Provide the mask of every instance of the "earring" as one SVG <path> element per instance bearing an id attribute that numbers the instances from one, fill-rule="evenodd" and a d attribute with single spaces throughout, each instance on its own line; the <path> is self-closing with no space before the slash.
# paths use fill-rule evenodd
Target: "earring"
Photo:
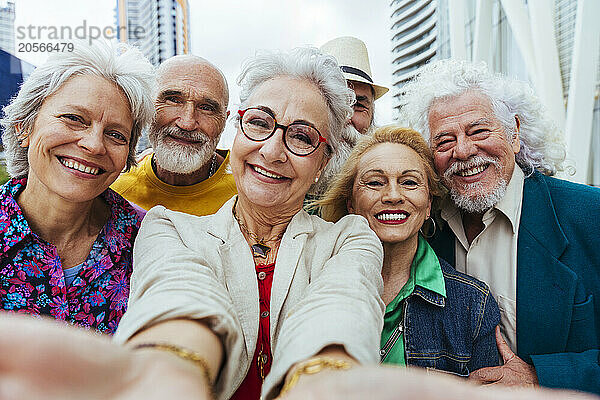
<path id="1" fill-rule="evenodd" d="M 316 176 L 314 180 L 314 183 L 317 183 L 319 179 L 319 176 Z"/>
<path id="2" fill-rule="evenodd" d="M 428 217 L 425 221 L 422 227 L 419 230 L 421 234 L 425 239 L 429 239 L 433 237 L 435 235 L 436 229 L 436 225 L 435 221 L 432 217 Z M 431 220 L 431 223 L 433 227 L 431 233 L 427 234 L 423 231 L 423 227 L 425 224 L 425 223 L 427 220 Z"/>

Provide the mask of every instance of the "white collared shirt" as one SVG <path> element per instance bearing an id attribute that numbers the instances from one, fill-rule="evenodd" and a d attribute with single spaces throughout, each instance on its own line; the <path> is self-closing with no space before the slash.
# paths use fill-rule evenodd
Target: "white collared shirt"
<path id="1" fill-rule="evenodd" d="M 488 284 L 499 306 L 501 315 L 500 327 L 503 335 L 513 352 L 517 352 L 516 327 L 516 289 L 517 267 L 517 241 L 521 212 L 523 192 L 524 173 L 516 164 L 504 197 L 493 207 L 484 213 L 483 218 L 484 230 L 469 244 L 467 240 L 462 221 L 462 214 L 457 207 L 449 202 L 443 206 L 441 216 L 449 225 L 456 237 L 455 243 L 456 265 L 457 270 L 475 277 Z"/>

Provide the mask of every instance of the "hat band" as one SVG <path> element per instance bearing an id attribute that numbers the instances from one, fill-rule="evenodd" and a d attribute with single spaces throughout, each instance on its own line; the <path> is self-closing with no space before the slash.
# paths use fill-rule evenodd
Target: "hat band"
<path id="1" fill-rule="evenodd" d="M 356 75 L 361 77 L 372 83 L 373 83 L 373 81 L 370 76 L 363 71 L 359 69 L 353 67 L 347 66 L 340 66 L 340 67 L 342 71 L 347 73 Z"/>

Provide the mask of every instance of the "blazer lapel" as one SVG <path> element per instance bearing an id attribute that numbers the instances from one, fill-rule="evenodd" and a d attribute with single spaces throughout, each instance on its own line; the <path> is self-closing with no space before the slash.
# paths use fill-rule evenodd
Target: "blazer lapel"
<path id="1" fill-rule="evenodd" d="M 257 279 L 252 255 L 250 249 L 241 232 L 237 223 L 233 218 L 232 209 L 236 196 L 233 196 L 215 215 L 214 224 L 208 233 L 221 239 L 224 243 L 219 247 L 225 278 L 226 288 L 231 297 L 235 310 L 242 327 L 247 352 L 251 357 L 255 350 L 258 333 L 259 303 Z"/>
<path id="2" fill-rule="evenodd" d="M 286 298 L 303 250 L 308 237 L 314 230 L 310 216 L 305 211 L 301 210 L 291 220 L 282 239 L 277 256 L 271 292 L 270 317 L 270 335 L 272 340 L 282 308 L 283 303 Z"/>
<path id="3" fill-rule="evenodd" d="M 568 337 L 576 285 L 576 275 L 559 260 L 569 242 L 563 233 L 557 219 L 548 188 L 541 175 L 537 172 L 525 180 L 521 217 L 519 228 L 517 259 L 517 346 L 519 356 L 530 362 L 529 355 L 552 352 L 560 352 L 565 348 Z"/>

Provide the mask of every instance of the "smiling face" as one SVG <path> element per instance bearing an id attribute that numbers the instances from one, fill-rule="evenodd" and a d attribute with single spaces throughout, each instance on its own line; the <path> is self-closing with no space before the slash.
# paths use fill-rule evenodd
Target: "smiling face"
<path id="1" fill-rule="evenodd" d="M 431 201 L 426 172 L 421 157 L 412 149 L 406 145 L 394 143 L 380 143 L 367 150 L 360 158 L 352 192 L 352 197 L 348 205 L 348 210 L 352 213 L 364 216 L 368 221 L 371 228 L 384 244 L 398 243 L 417 239 L 419 230 L 424 222 L 430 215 Z"/>
<path id="2" fill-rule="evenodd" d="M 22 145 L 28 147 L 28 155 L 29 167 L 27 188 L 36 190 L 39 195 L 55 195 L 73 202 L 80 202 L 92 200 L 109 187 L 125 166 L 129 150 L 129 144 L 133 122 L 128 101 L 124 93 L 112 83 L 96 75 L 78 75 L 64 83 L 61 88 L 43 102 L 31 132 L 24 132 L 27 136 Z"/>
<path id="3" fill-rule="evenodd" d="M 190 174 L 200 169 L 211 160 L 224 127 L 227 116 L 228 91 L 221 73 L 209 63 L 193 57 L 177 57 L 168 61 L 161 67 L 158 79 L 159 93 L 156 103 L 156 118 L 149 132 L 149 138 L 155 151 L 157 163 L 163 168 L 174 173 Z"/>
<path id="4" fill-rule="evenodd" d="M 362 134 L 367 133 L 373 119 L 373 110 L 374 96 L 373 89 L 369 84 L 353 81 L 349 81 L 349 86 L 354 90 L 356 97 L 356 102 L 353 107 L 354 111 L 351 121 L 353 126 Z"/>
<path id="5" fill-rule="evenodd" d="M 435 167 L 449 190 L 453 200 L 459 208 L 471 213 L 482 213 L 496 204 L 503 196 L 514 169 L 515 157 L 520 148 L 518 134 L 514 135 L 510 141 L 507 137 L 506 131 L 494 113 L 489 99 L 481 93 L 474 91 L 468 91 L 451 99 L 442 99 L 432 102 L 429 113 L 430 145 L 433 151 Z M 518 120 L 515 121 L 518 132 Z"/>
<path id="6" fill-rule="evenodd" d="M 248 139 L 241 130 L 239 125 L 230 156 L 230 162 L 240 198 L 263 208 L 272 208 L 277 213 L 282 210 L 297 211 L 302 207 L 304 198 L 309 189 L 328 161 L 326 154 L 326 146 L 323 142 L 314 152 L 307 156 L 298 156 L 291 153 L 284 145 L 282 136 L 284 132 L 280 128 L 267 140 L 258 142 Z M 316 86 L 309 82 L 288 77 L 276 77 L 265 82 L 255 89 L 247 102 L 247 107 L 257 107 L 272 113 L 278 124 L 286 126 L 294 122 L 303 122 L 314 126 L 326 140 L 329 136 L 327 105 Z"/>

